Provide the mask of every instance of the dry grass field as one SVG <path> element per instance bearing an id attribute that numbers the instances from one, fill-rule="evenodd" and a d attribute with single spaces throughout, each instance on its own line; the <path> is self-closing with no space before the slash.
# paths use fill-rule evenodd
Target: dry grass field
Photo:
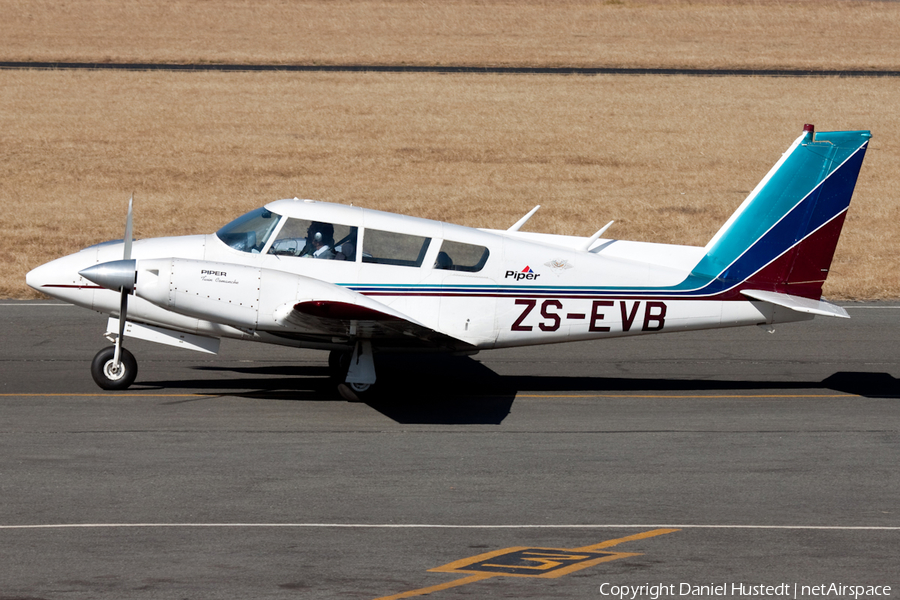
<path id="1" fill-rule="evenodd" d="M 485 227 L 506 228 L 537 203 L 543 205 L 527 229 L 586 235 L 615 218 L 609 237 L 703 245 L 809 121 L 821 129 L 871 129 L 874 135 L 827 286 L 827 296 L 840 299 L 900 297 L 897 178 L 900 155 L 900 125 L 896 117 L 899 79 L 460 75 L 346 73 L 200 73 L 76 71 L 0 71 L 0 297 L 35 297 L 24 284 L 24 273 L 38 264 L 96 242 L 122 236 L 127 197 L 135 192 L 137 237 L 210 232 L 247 210 L 281 197 L 311 197 Z M 900 68 L 896 43 L 900 4 L 876 2 L 661 2 L 657 3 L 343 2 L 280 3 L 176 2 L 124 3 L 87 0 L 68 4 L 0 2 L 0 60 L 182 61 L 734 67 Z"/>
<path id="2" fill-rule="evenodd" d="M 129 0 L 29 0 L 0 0 L 0 60 L 127 62 L 170 61 L 178 62 L 415 64 L 697 67 L 781 67 L 867 69 L 897 69 L 900 20 L 895 3 L 860 0 L 277 0 Z"/>

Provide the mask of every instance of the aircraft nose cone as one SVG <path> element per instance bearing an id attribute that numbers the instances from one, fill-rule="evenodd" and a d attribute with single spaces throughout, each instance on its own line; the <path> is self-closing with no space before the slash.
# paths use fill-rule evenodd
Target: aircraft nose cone
<path id="1" fill-rule="evenodd" d="M 79 271 L 79 275 L 92 282 L 105 288 L 116 291 L 124 289 L 130 293 L 133 292 L 136 275 L 136 261 L 132 259 L 130 260 L 120 260 L 101 263 Z"/>
<path id="2" fill-rule="evenodd" d="M 33 289 L 39 291 L 43 291 L 41 288 L 45 285 L 51 282 L 52 276 L 57 271 L 49 262 L 33 269 L 26 274 L 26 284 Z"/>
<path id="3" fill-rule="evenodd" d="M 87 284 L 85 280 L 78 276 L 77 272 L 88 264 L 96 262 L 95 256 L 90 253 L 79 252 L 71 255 L 65 256 L 39 266 L 26 273 L 26 284 L 33 289 L 54 298 L 82 306 L 91 306 L 96 286 Z"/>

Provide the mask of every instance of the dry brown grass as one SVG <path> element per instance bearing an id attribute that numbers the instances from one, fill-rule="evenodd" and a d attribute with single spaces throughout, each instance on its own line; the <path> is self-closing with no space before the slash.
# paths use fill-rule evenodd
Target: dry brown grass
<path id="1" fill-rule="evenodd" d="M 420 64 L 699 67 L 785 67 L 863 69 L 899 69 L 897 42 L 900 37 L 900 8 L 895 3 L 839 0 L 608 0 L 586 1 L 534 0 L 343 0 L 315 1 L 177 0 L 133 1 L 110 0 L 42 1 L 0 0 L 0 56 L 3 60 L 144 62 L 148 61 L 215 62 Z"/>
<path id="2" fill-rule="evenodd" d="M 533 230 L 589 235 L 611 218 L 618 220 L 609 234 L 624 239 L 703 245 L 809 121 L 824 129 L 873 129 L 874 136 L 826 292 L 837 299 L 899 297 L 896 179 L 900 133 L 894 113 L 900 80 L 649 77 L 564 77 L 542 76 L 269 73 L 144 73 L 0 71 L 0 240 L 0 296 L 33 297 L 23 282 L 28 268 L 98 241 L 121 237 L 127 196 L 135 191 L 137 237 L 209 232 L 249 209 L 281 197 L 312 197 L 486 227 L 505 228 L 537 203 L 545 206 L 528 225 Z"/>
<path id="3" fill-rule="evenodd" d="M 136 235 L 143 237 L 213 231 L 234 216 L 273 199 L 297 195 L 368 206 L 478 226 L 506 227 L 537 202 L 545 206 L 528 226 L 537 230 L 588 235 L 609 219 L 618 220 L 610 234 L 626 239 L 703 244 L 794 138 L 805 121 L 823 128 L 871 128 L 875 135 L 826 292 L 837 298 L 899 297 L 896 180 L 898 126 L 895 116 L 900 81 L 886 80 L 362 74 L 68 72 L 0 71 L 0 297 L 33 297 L 23 282 L 28 268 L 98 241 L 122 236 L 126 197 L 134 190 L 137 203 Z M 65 3 L 0 0 L 0 60 L 174 62 L 418 64 L 870 69 L 899 69 L 900 3 L 829 0 L 556 1 L 518 0 L 243 2 L 79 0 Z"/>

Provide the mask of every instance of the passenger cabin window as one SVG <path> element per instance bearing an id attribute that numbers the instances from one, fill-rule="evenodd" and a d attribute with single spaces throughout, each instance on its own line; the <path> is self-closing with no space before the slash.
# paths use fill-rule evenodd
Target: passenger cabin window
<path id="1" fill-rule="evenodd" d="M 434 268 L 468 272 L 479 272 L 486 263 L 490 253 L 487 247 L 445 240 L 435 262 Z"/>
<path id="2" fill-rule="evenodd" d="M 421 267 L 431 239 L 425 237 L 371 229 L 366 229 L 363 242 L 363 262 L 381 264 L 415 267 Z"/>
<path id="3" fill-rule="evenodd" d="M 264 208 L 259 208 L 236 219 L 218 230 L 216 234 L 224 243 L 237 250 L 245 252 L 260 253 L 281 217 Z"/>
<path id="4" fill-rule="evenodd" d="M 347 261 L 355 261 L 358 229 L 350 226 L 320 221 L 314 221 L 303 219 L 288 218 L 269 250 L 269 254 L 284 256 L 303 257 Z"/>

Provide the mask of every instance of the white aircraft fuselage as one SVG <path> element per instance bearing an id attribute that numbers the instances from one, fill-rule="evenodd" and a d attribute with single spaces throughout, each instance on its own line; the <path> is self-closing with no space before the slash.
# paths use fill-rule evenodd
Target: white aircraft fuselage
<path id="1" fill-rule="evenodd" d="M 361 228 L 363 237 L 367 227 L 430 239 L 421 266 L 382 264 L 357 260 L 325 260 L 268 253 L 236 250 L 213 234 L 135 240 L 132 257 L 138 261 L 138 275 L 128 313 L 130 320 L 194 334 L 316 347 L 334 347 L 336 341 L 296 342 L 281 334 L 291 329 L 277 318 L 277 310 L 306 299 L 316 300 L 315 287 L 322 282 L 372 298 L 428 327 L 447 334 L 480 349 L 572 341 L 656 332 L 775 322 L 774 306 L 763 302 L 738 302 L 656 297 L 649 299 L 598 291 L 616 287 L 625 290 L 676 285 L 690 275 L 690 268 L 704 255 L 704 248 L 598 239 L 590 252 L 580 250 L 587 238 L 517 232 L 482 230 L 355 207 L 297 199 L 273 202 L 265 207 L 280 218 L 347 224 Z M 108 314 L 117 313 L 120 294 L 95 284 L 78 274 L 86 268 L 121 258 L 123 243 L 99 244 L 41 266 L 29 274 L 28 284 L 63 301 Z M 434 267 L 444 240 L 487 248 L 489 256 L 483 267 L 474 273 Z M 779 320 L 800 320 L 806 316 L 786 309 Z M 165 280 L 154 273 L 161 268 Z"/>

